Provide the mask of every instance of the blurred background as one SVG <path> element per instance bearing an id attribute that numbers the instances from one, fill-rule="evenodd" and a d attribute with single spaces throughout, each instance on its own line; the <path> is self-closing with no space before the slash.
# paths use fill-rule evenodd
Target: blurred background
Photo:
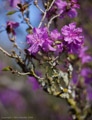
<path id="1" fill-rule="evenodd" d="M 9 65 L 16 69 L 19 69 L 14 60 L 10 59 L 4 55 L 0 52 L 0 118 L 3 119 L 3 117 L 12 117 L 11 120 L 17 120 L 24 119 L 23 117 L 28 117 L 28 119 L 39 120 L 71 120 L 68 110 L 69 106 L 67 104 L 65 100 L 53 97 L 44 92 L 38 84 L 35 79 L 22 76 L 14 75 L 9 72 L 2 72 L 2 68 L 3 68 Z M 26 36 L 27 34 L 26 29 L 29 27 L 23 22 L 23 18 L 19 12 L 14 14 L 10 16 L 6 16 L 7 12 L 14 10 L 16 10 L 16 4 L 20 1 L 18 0 L 0 0 L 0 46 L 2 46 L 5 50 L 10 51 L 12 48 L 12 44 L 9 40 L 6 31 L 5 32 L 6 22 L 10 20 L 21 23 L 19 27 L 15 30 L 16 34 L 16 42 L 21 49 L 24 49 L 26 46 Z M 59 19 L 57 22 L 58 29 L 60 30 L 62 26 L 68 23 L 76 21 L 79 27 L 80 25 L 83 29 L 84 34 L 85 38 L 85 44 L 90 47 L 89 48 L 91 55 L 92 53 L 92 4 L 92 0 L 81 0 L 79 1 L 81 8 L 80 6 L 79 14 L 77 18 L 71 19 L 67 17 L 63 20 Z M 37 27 L 42 17 L 40 11 L 34 6 L 33 1 L 35 0 L 22 0 L 22 2 L 29 2 L 32 4 L 29 8 L 30 13 L 29 16 L 32 26 Z M 42 5 L 43 0 L 39 0 L 39 5 L 44 11 L 43 3 Z M 21 117 L 23 118 L 15 118 L 17 117 Z M 7 119 L 8 118 L 4 119 L 7 120 Z"/>

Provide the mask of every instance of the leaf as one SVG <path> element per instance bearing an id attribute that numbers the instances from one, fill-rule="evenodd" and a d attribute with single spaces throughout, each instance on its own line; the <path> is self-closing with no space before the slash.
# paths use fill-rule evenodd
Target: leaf
<path id="1" fill-rule="evenodd" d="M 76 58 L 76 56 L 74 54 L 70 54 L 68 55 L 71 60 L 75 60 Z"/>
<path id="2" fill-rule="evenodd" d="M 11 11 L 6 14 L 7 15 L 11 15 L 19 11 Z"/>
<path id="3" fill-rule="evenodd" d="M 9 71 L 10 69 L 10 67 L 8 66 L 4 68 L 3 67 L 2 71 Z"/>

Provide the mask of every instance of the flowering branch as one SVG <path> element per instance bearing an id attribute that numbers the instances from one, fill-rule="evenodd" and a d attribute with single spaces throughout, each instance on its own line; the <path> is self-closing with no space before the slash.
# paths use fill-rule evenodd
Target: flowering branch
<path id="1" fill-rule="evenodd" d="M 88 109 L 91 110 L 90 104 L 88 100 L 89 98 L 89 93 L 84 94 L 89 90 L 87 86 L 91 87 L 90 83 L 92 82 L 92 70 L 88 68 L 84 68 L 86 64 L 92 61 L 92 57 L 85 52 L 89 49 L 86 47 L 84 47 L 84 37 L 82 34 L 82 28 L 78 27 L 77 26 L 75 22 L 69 24 L 62 27 L 60 33 L 57 29 L 51 30 L 50 29 L 51 25 L 56 18 L 63 19 L 66 15 L 72 18 L 77 16 L 77 11 L 75 10 L 80 8 L 80 7 L 76 0 L 62 1 L 64 0 L 52 0 L 46 4 L 46 8 L 44 12 L 38 5 L 38 0 L 35 0 L 34 4 L 43 14 L 42 18 L 38 26 L 38 28 L 32 26 L 29 22 L 29 15 L 28 15 L 30 11 L 28 11 L 27 18 L 24 17 L 24 11 L 28 8 L 29 4 L 23 4 L 19 3 L 18 8 L 22 15 L 24 20 L 29 26 L 31 28 L 28 28 L 32 31 L 31 34 L 30 33 L 30 31 L 26 37 L 28 48 L 23 51 L 24 58 L 22 58 L 21 54 L 17 55 L 15 51 L 12 51 L 12 55 L 6 51 L 1 47 L 0 46 L 0 51 L 2 52 L 9 57 L 15 59 L 17 64 L 19 65 L 23 72 L 20 72 L 11 68 L 10 69 L 11 73 L 16 73 L 19 75 L 27 75 L 35 78 L 43 89 L 45 91 L 49 94 L 61 98 L 65 98 L 70 106 L 69 110 L 73 119 L 74 120 L 85 120 L 90 112 L 87 112 Z M 6 30 L 10 41 L 13 42 L 13 47 L 15 47 L 20 51 L 21 51 L 15 41 L 16 41 L 16 35 L 15 30 L 19 25 L 19 23 L 17 22 L 8 21 L 7 23 Z M 37 73 L 38 69 L 40 71 L 41 68 L 42 74 L 41 78 Z M 44 23 L 44 27 L 42 27 L 42 25 L 45 20 L 48 20 Z M 83 99 L 84 101 L 81 100 Z"/>

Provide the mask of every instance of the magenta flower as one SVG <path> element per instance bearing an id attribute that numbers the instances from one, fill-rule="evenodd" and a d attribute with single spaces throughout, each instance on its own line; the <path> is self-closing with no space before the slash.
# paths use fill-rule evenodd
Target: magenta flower
<path id="1" fill-rule="evenodd" d="M 89 68 L 83 68 L 81 71 L 81 76 L 83 76 L 86 84 L 88 84 L 92 83 L 92 70 Z"/>
<path id="2" fill-rule="evenodd" d="M 41 87 L 40 86 L 37 81 L 34 77 L 29 77 L 28 79 L 28 83 L 32 83 L 32 88 L 33 90 L 37 90 Z"/>
<path id="3" fill-rule="evenodd" d="M 60 54 L 63 50 L 63 44 L 61 43 L 62 44 L 57 44 L 56 47 L 55 55 L 59 55 L 59 52 Z"/>
<path id="4" fill-rule="evenodd" d="M 67 15 L 71 18 L 73 18 L 77 16 L 77 12 L 76 9 L 73 8 L 71 9 L 67 12 Z"/>
<path id="5" fill-rule="evenodd" d="M 57 29 L 56 29 L 52 31 L 51 34 L 51 39 L 56 40 L 62 39 L 63 38 L 59 32 L 58 33 Z"/>
<path id="6" fill-rule="evenodd" d="M 67 3 L 66 1 L 58 0 L 56 0 L 55 4 L 57 7 L 60 15 L 61 14 L 60 18 L 61 16 L 61 18 L 65 15 L 67 15 L 72 18 L 77 16 L 77 13 L 76 8 L 78 8 L 79 10 L 80 6 L 81 5 L 77 4 L 77 0 L 71 0 Z"/>
<path id="7" fill-rule="evenodd" d="M 78 74 L 76 70 L 74 69 L 72 73 L 72 83 L 75 84 L 77 83 L 78 79 Z"/>
<path id="8" fill-rule="evenodd" d="M 19 23 L 17 22 L 9 21 L 8 20 L 6 29 L 8 34 L 13 33 L 11 34 L 16 35 L 15 31 L 13 30 L 19 26 Z"/>
<path id="9" fill-rule="evenodd" d="M 19 24 L 18 22 L 8 21 L 7 24 L 8 27 L 9 25 L 12 30 L 12 28 L 16 28 L 20 25 Z"/>
<path id="10" fill-rule="evenodd" d="M 27 35 L 26 39 L 27 37 L 27 43 L 32 46 L 28 49 L 31 54 L 34 54 L 40 51 L 41 50 L 45 51 L 46 52 L 51 51 L 55 51 L 56 49 L 52 47 L 52 45 L 54 41 L 50 39 L 48 35 L 47 28 L 35 28 L 33 29 L 33 33 L 34 34 L 30 35 L 31 34 Z"/>
<path id="11" fill-rule="evenodd" d="M 90 55 L 86 54 L 86 52 L 88 49 L 88 47 L 82 47 L 80 50 L 79 57 L 81 58 L 82 64 L 87 63 L 91 61 L 92 61 L 92 57 Z"/>
<path id="12" fill-rule="evenodd" d="M 78 3 L 78 0 L 70 0 L 71 6 L 75 7 L 73 8 L 78 8 L 79 10 L 80 6 Z"/>
<path id="13" fill-rule="evenodd" d="M 73 18 L 77 16 L 77 14 L 78 14 L 76 9 L 79 9 L 80 7 L 80 6 L 77 2 L 77 0 L 69 0 L 68 2 L 66 1 L 60 0 L 56 0 L 54 5 L 53 6 L 49 11 L 48 13 L 47 11 L 47 18 L 49 19 L 52 15 L 59 14 L 60 14 L 60 18 L 62 18 L 66 15 L 67 15 L 71 18 Z"/>
<path id="14" fill-rule="evenodd" d="M 77 16 L 77 12 L 76 8 L 78 8 L 79 10 L 80 6 L 81 5 L 77 4 L 77 0 L 72 0 L 68 3 L 69 9 L 67 13 L 68 16 L 72 18 L 76 17 Z"/>
<path id="15" fill-rule="evenodd" d="M 87 90 L 87 94 L 88 92 L 87 97 L 88 101 L 92 101 L 92 87 L 89 86 Z"/>
<path id="16" fill-rule="evenodd" d="M 25 112 L 26 108 L 26 103 L 24 99 L 21 95 L 21 93 L 20 95 L 17 91 L 6 89 L 7 90 L 0 89 L 0 102 L 1 102 L 7 107 L 13 106 L 11 107 L 16 111 L 21 112 Z"/>
<path id="17" fill-rule="evenodd" d="M 60 0 L 56 0 L 55 4 L 59 10 L 59 14 L 61 14 L 66 10 L 67 6 L 67 2 L 65 1 Z"/>
<path id="18" fill-rule="evenodd" d="M 20 0 L 9 0 L 10 7 L 16 8 L 14 7 L 16 7 L 19 2 L 20 4 Z"/>
<path id="19" fill-rule="evenodd" d="M 72 23 L 70 24 L 68 25 L 70 26 L 65 25 L 61 30 L 61 34 L 62 33 L 64 37 L 64 40 L 67 44 L 67 46 L 69 50 L 69 52 L 74 53 L 76 52 L 76 54 L 81 47 L 83 43 L 84 36 L 81 35 L 82 31 L 82 29 L 80 28 L 76 28 L 76 23 Z"/>
<path id="20" fill-rule="evenodd" d="M 52 31 L 50 35 L 51 35 L 51 39 L 55 41 L 59 41 L 57 42 L 56 42 L 54 46 L 55 46 L 56 49 L 55 54 L 56 55 L 57 55 L 63 51 L 63 43 L 62 45 L 61 41 L 63 38 L 63 36 L 56 30 L 58 29 L 56 29 Z M 59 43 L 58 44 L 58 42 L 59 42 Z"/>

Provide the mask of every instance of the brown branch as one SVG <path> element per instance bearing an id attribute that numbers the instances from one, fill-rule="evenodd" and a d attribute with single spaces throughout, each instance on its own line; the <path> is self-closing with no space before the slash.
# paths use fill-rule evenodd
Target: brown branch
<path id="1" fill-rule="evenodd" d="M 1 47 L 0 46 L 0 51 L 4 53 L 6 55 L 11 58 L 16 58 L 13 56 Z"/>
<path id="2" fill-rule="evenodd" d="M 15 53 L 11 54 L 9 53 L 1 47 L 0 46 L 0 51 L 6 55 L 11 58 L 14 58 L 17 62 L 17 64 L 21 67 L 24 72 L 28 72 L 27 68 L 22 59 L 16 54 Z"/>

